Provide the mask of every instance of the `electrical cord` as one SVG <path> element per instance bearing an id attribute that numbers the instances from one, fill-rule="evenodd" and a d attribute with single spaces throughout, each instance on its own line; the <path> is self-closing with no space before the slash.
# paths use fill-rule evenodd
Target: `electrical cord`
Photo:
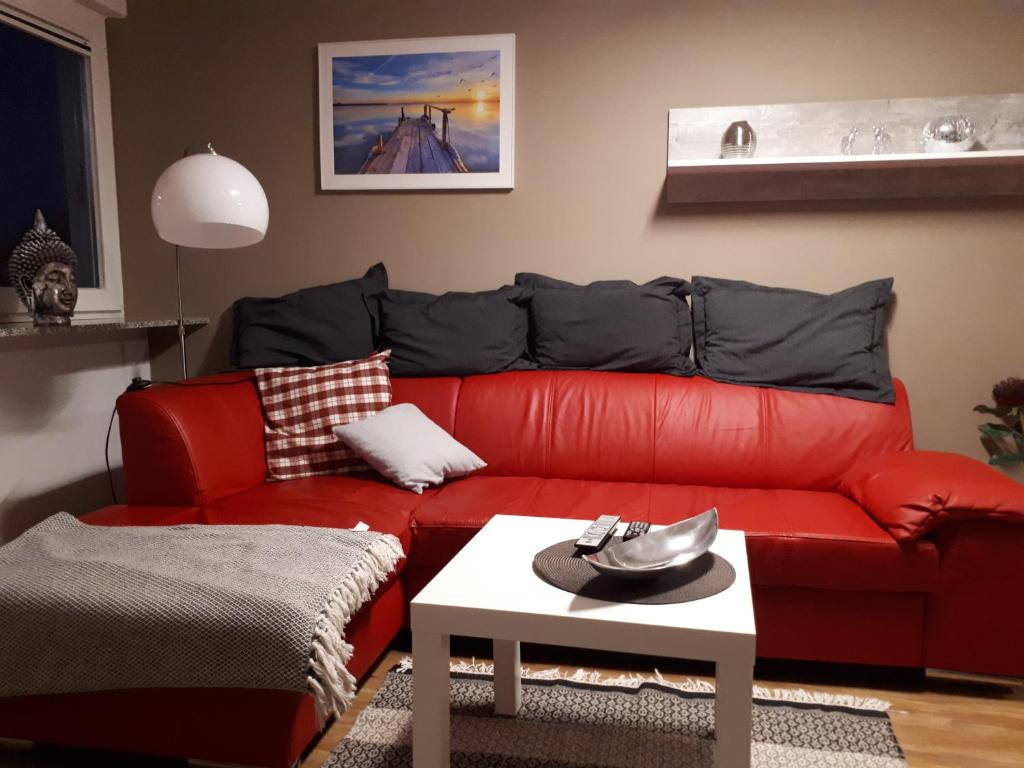
<path id="1" fill-rule="evenodd" d="M 117 411 L 116 403 L 110 417 L 106 434 L 104 454 L 109 484 L 112 498 L 115 505 L 119 503 L 116 492 L 110 463 L 109 452 L 109 442 L 113 424 Z"/>
<path id="2" fill-rule="evenodd" d="M 247 379 L 241 379 L 234 381 L 220 381 L 216 382 L 206 381 L 201 381 L 194 384 L 182 381 L 154 381 L 137 377 L 133 377 L 125 392 L 130 392 L 143 390 L 157 384 L 186 387 L 195 386 L 228 386 L 243 383 Z M 109 445 L 114 419 L 117 414 L 116 401 L 108 423 L 105 439 L 104 454 L 106 467 L 112 500 L 115 505 L 119 503 L 116 492 L 109 454 Z"/>

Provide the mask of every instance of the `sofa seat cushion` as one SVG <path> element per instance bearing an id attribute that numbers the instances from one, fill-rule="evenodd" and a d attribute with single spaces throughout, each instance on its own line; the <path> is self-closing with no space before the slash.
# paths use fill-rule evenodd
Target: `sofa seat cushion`
<path id="1" fill-rule="evenodd" d="M 350 528 L 363 521 L 371 530 L 393 534 L 398 537 L 407 554 L 411 545 L 410 518 L 412 510 L 435 492 L 429 488 L 422 496 L 394 487 L 379 479 L 356 476 L 320 476 L 264 484 L 212 503 L 204 509 L 205 522 L 212 524 L 282 524 Z"/>
<path id="2" fill-rule="evenodd" d="M 939 552 L 932 542 L 922 540 L 910 546 L 899 544 L 859 505 L 834 492 L 716 488 L 700 486 L 654 485 L 652 489 L 651 522 L 665 525 L 716 505 L 719 511 L 721 528 L 745 530 L 753 585 L 762 586 L 794 586 L 841 590 L 899 592 L 926 592 L 938 586 Z"/>
<path id="3" fill-rule="evenodd" d="M 938 552 L 930 541 L 920 541 L 911 546 L 900 546 L 857 505 L 834 492 L 740 489 L 636 483 L 623 483 L 517 477 L 472 477 L 446 485 L 413 512 L 413 558 L 417 565 L 440 565 L 448 561 L 495 514 L 561 517 L 591 520 L 603 514 L 618 514 L 624 521 L 642 520 L 665 525 L 718 506 L 722 528 L 746 530 L 752 583 L 757 586 L 795 586 L 838 590 L 920 592 L 932 589 L 938 580 Z"/>
<path id="4" fill-rule="evenodd" d="M 625 520 L 647 518 L 649 485 L 641 483 L 622 483 L 576 480 L 543 479 L 532 477 L 495 477 L 475 476 L 447 484 L 415 511 L 413 521 L 414 552 L 413 558 L 416 563 L 440 566 L 446 563 L 496 514 L 572 518 L 589 521 L 603 514 L 617 514 Z M 581 524 L 581 535 L 586 526 Z"/>

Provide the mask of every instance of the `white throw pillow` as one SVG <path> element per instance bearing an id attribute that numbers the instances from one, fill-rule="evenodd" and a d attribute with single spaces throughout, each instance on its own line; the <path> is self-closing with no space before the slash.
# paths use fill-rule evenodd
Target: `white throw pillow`
<path id="1" fill-rule="evenodd" d="M 334 434 L 358 454 L 363 460 L 384 477 L 403 488 L 419 493 L 427 486 L 439 484 L 448 478 L 459 477 L 485 467 L 486 463 L 426 416 L 414 404 L 398 404 L 384 409 L 365 419 L 333 428 Z"/>

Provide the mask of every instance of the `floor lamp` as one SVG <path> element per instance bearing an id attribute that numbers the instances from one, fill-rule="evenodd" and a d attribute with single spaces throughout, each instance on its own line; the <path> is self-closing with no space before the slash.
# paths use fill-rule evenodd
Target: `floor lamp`
<path id="1" fill-rule="evenodd" d="M 269 219 L 269 208 L 264 190 L 254 175 L 238 162 L 217 154 L 211 145 L 207 143 L 207 151 L 184 157 L 167 168 L 156 181 L 151 200 L 151 214 L 158 236 L 175 246 L 178 318 L 177 328 L 183 378 L 188 378 L 180 272 L 180 248 L 222 249 L 248 246 L 260 242 L 265 236 Z"/>

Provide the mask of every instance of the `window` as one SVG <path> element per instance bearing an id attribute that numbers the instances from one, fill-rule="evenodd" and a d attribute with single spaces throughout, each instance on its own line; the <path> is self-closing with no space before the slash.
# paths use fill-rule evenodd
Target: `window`
<path id="1" fill-rule="evenodd" d="M 126 0 L 0 0 L 0 322 L 31 320 L 9 282 L 7 266 L 11 249 L 33 222 L 35 210 L 41 209 L 48 223 L 76 252 L 79 262 L 77 275 L 80 292 L 74 320 L 116 318 L 124 314 L 105 22 L 108 18 L 126 15 Z"/>
<path id="2" fill-rule="evenodd" d="M 64 46 L 0 21 L 0 178 L 7 181 L 0 184 L 0 285 L 9 286 L 7 258 L 22 234 L 32 226 L 35 210 L 40 209 L 49 225 L 78 255 L 77 282 L 82 287 L 99 287 L 93 177 L 91 116 L 88 107 L 88 49 L 78 45 Z"/>

